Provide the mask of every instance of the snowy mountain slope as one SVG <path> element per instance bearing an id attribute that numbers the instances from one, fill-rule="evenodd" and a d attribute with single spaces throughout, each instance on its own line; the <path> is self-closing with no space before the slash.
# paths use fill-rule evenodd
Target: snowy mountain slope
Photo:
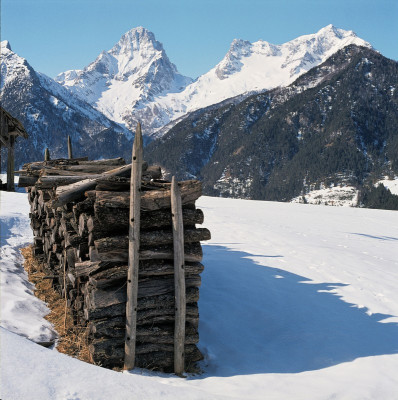
<path id="1" fill-rule="evenodd" d="M 139 370 L 121 374 L 90 365 L 38 346 L 1 328 L 1 399 L 110 399 L 239 399 L 352 400 L 375 399 L 395 400 L 398 389 L 398 380 L 395 373 L 398 367 L 398 284 L 397 239 L 398 213 L 391 211 L 345 208 L 201 197 L 198 206 L 204 210 L 206 226 L 212 231 L 212 240 L 204 246 L 204 265 L 200 301 L 200 346 L 206 357 L 202 365 L 203 374 L 183 379 L 168 375 Z M 16 233 L 10 225 L 6 240 Z M 4 202 L 16 201 L 5 192 Z M 10 211 L 3 211 L 2 215 L 7 216 Z"/>
<path id="2" fill-rule="evenodd" d="M 340 186 L 354 186 L 356 191 L 386 175 L 395 176 L 398 170 L 397 144 L 398 97 L 395 90 L 398 80 L 398 63 L 369 48 L 350 45 L 336 52 L 323 63 L 302 75 L 290 85 L 251 96 L 237 103 L 219 104 L 195 111 L 180 121 L 161 138 L 150 143 L 146 148 L 146 158 L 148 162 L 161 165 L 163 170 L 182 179 L 197 177 L 203 181 L 205 194 L 217 196 L 266 200 L 287 201 L 323 187 Z M 341 198 L 327 199 L 328 203 L 336 204 L 349 197 L 352 204 L 356 203 L 355 194 L 341 192 Z"/>
<path id="3" fill-rule="evenodd" d="M 120 149 L 124 149 L 126 144 L 131 138 L 131 134 L 124 128 L 107 118 L 103 114 L 72 94 L 62 86 L 43 74 L 36 72 L 25 59 L 13 52 L 8 41 L 2 41 L 1 46 L 1 88 L 0 93 L 1 103 L 3 107 L 22 122 L 30 137 L 25 141 L 18 140 L 16 146 L 16 165 L 19 166 L 23 162 L 32 161 L 32 157 L 36 159 L 38 155 L 43 154 L 45 147 L 49 147 L 51 156 L 66 156 L 66 136 L 71 135 L 76 155 L 84 153 L 88 149 L 97 146 L 101 147 L 99 140 L 105 130 L 108 134 L 109 138 L 113 138 L 115 150 L 121 144 Z M 108 150 L 104 148 L 104 153 Z"/>
<path id="4" fill-rule="evenodd" d="M 229 51 L 220 63 L 208 72 L 200 77 L 182 92 L 174 96 L 168 95 L 164 101 L 180 104 L 182 109 L 187 105 L 183 112 L 187 112 L 204 107 L 241 94 L 261 91 L 271 89 L 280 86 L 285 86 L 293 82 L 297 77 L 323 62 L 329 57 L 340 49 L 350 44 L 371 47 L 370 44 L 359 38 L 351 31 L 345 31 L 329 25 L 314 34 L 302 36 L 281 45 L 274 45 L 262 40 L 252 43 L 242 40 L 235 39 L 232 43 Z"/>
<path id="5" fill-rule="evenodd" d="M 154 133 L 168 123 L 190 112 L 242 94 L 260 91 L 290 84 L 300 75 L 324 61 L 338 50 L 350 44 L 371 47 L 370 44 L 359 38 L 351 31 L 346 31 L 329 25 L 314 34 L 302 36 L 281 45 L 274 45 L 262 40 L 252 43 L 242 40 L 233 40 L 229 51 L 219 64 L 193 82 L 189 79 L 178 74 L 174 66 L 167 57 L 161 44 L 155 40 L 154 35 L 141 27 L 133 29 L 125 34 L 119 42 L 109 51 L 101 53 L 95 61 L 81 71 L 68 71 L 59 75 L 56 80 L 104 113 L 110 118 L 131 128 L 139 120 L 143 123 L 146 135 L 158 136 L 164 132 Z"/>

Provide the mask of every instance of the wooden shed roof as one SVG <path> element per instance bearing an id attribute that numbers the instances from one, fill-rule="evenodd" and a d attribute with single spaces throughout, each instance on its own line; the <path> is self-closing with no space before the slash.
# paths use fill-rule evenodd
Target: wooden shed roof
<path id="1" fill-rule="evenodd" d="M 0 135 L 2 140 L 0 141 L 4 144 L 8 143 L 8 139 L 11 135 L 15 136 L 19 136 L 27 139 L 28 135 L 25 129 L 20 121 L 14 117 L 2 107 L 0 107 L 1 127 L 1 133 Z M 6 129 L 6 125 L 7 127 L 9 129 Z"/>

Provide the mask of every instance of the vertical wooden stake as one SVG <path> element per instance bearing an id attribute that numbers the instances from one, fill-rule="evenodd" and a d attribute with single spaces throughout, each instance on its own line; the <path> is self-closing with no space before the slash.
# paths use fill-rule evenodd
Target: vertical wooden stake
<path id="1" fill-rule="evenodd" d="M 184 256 L 184 236 L 182 210 L 181 196 L 178 184 L 173 176 L 172 180 L 171 191 L 172 228 L 173 234 L 174 258 L 175 288 L 175 321 L 174 344 L 174 370 L 177 375 L 182 375 L 184 371 L 184 360 L 185 330 L 186 308 L 185 270 L 184 265 L 185 261 Z"/>
<path id="2" fill-rule="evenodd" d="M 10 134 L 9 139 L 8 155 L 7 170 L 7 191 L 13 191 L 15 190 L 14 179 L 14 150 L 15 136 Z"/>
<path id="3" fill-rule="evenodd" d="M 50 155 L 49 150 L 47 147 L 45 150 L 44 157 L 44 161 L 49 161 L 50 159 Z"/>
<path id="4" fill-rule="evenodd" d="M 73 159 L 72 149 L 72 145 L 70 136 L 68 135 L 67 141 L 68 149 L 68 157 L 69 159 Z"/>
<path id="5" fill-rule="evenodd" d="M 124 369 L 130 370 L 134 368 L 135 362 L 136 331 L 137 321 L 137 305 L 138 283 L 139 256 L 140 234 L 140 216 L 141 194 L 141 182 L 143 158 L 143 142 L 140 122 L 138 123 L 135 136 L 132 153 L 131 185 L 130 186 L 130 209 L 129 232 L 129 249 L 128 266 L 127 289 L 126 320 L 125 354 Z"/>

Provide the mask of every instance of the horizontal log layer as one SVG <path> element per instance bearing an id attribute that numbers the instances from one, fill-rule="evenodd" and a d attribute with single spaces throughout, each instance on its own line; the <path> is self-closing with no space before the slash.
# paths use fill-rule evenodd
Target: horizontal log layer
<path id="1" fill-rule="evenodd" d="M 52 207 L 55 208 L 66 204 L 73 201 L 80 199 L 84 192 L 94 189 L 97 183 L 97 179 L 87 179 L 70 185 L 58 187 L 55 194 L 55 198 L 52 202 Z M 131 172 L 131 164 L 117 168 L 113 169 L 104 173 L 103 175 L 108 176 L 128 176 Z"/>
<path id="2" fill-rule="evenodd" d="M 162 324 L 169 323 L 173 324 L 175 320 L 175 307 L 166 308 L 162 308 L 155 308 L 144 310 L 139 310 L 137 313 L 137 324 L 153 326 L 155 324 Z M 114 305 L 107 308 L 99 309 L 91 309 L 84 306 L 84 318 L 88 321 L 110 317 L 125 316 L 126 314 L 126 303 L 121 303 L 123 304 Z M 197 327 L 199 322 L 199 314 L 196 308 L 188 308 L 191 306 L 187 306 L 186 321 Z"/>
<path id="3" fill-rule="evenodd" d="M 161 259 L 174 259 L 173 246 L 160 246 L 154 247 L 150 249 L 146 248 L 140 249 L 139 254 L 140 260 Z M 98 257 L 98 261 L 111 262 L 121 262 L 126 263 L 128 260 L 128 249 L 120 249 L 116 250 L 112 250 L 104 252 L 97 252 L 96 257 Z M 203 257 L 202 247 L 201 247 L 200 243 L 189 243 L 184 246 L 185 256 L 185 262 L 200 262 Z"/>
<path id="4" fill-rule="evenodd" d="M 91 321 L 88 325 L 90 334 L 94 335 L 94 337 L 110 336 L 111 337 L 125 337 L 126 317 L 124 316 L 117 317 L 99 321 Z M 142 342 L 156 342 L 173 344 L 174 324 L 161 324 L 154 326 L 137 326 L 137 341 Z M 196 327 L 189 323 L 187 323 L 185 328 L 186 338 L 185 344 L 194 344 L 198 342 L 199 338 Z"/>
<path id="5" fill-rule="evenodd" d="M 152 211 L 167 208 L 171 208 L 170 191 L 170 184 L 163 184 L 163 187 L 156 190 L 143 191 L 141 197 L 141 210 L 146 211 Z M 102 206 L 114 208 L 129 208 L 130 192 L 117 192 L 117 193 L 109 191 L 96 191 L 96 202 Z M 182 204 L 192 203 L 200 197 L 202 193 L 202 185 L 200 181 L 194 180 L 179 182 L 180 191 L 181 191 Z"/>
<path id="6" fill-rule="evenodd" d="M 100 191 L 129 191 L 130 187 L 130 177 L 104 177 L 99 179 L 96 186 L 95 190 Z M 145 181 L 154 180 L 158 180 L 162 178 L 161 168 L 157 166 L 149 166 L 142 174 L 142 179 L 145 183 Z"/>
<path id="7" fill-rule="evenodd" d="M 39 176 L 37 175 L 28 174 L 24 173 L 22 175 L 22 172 L 19 176 L 18 187 L 30 187 L 35 185 L 39 178 Z"/>
<path id="8" fill-rule="evenodd" d="M 55 187 L 69 185 L 81 181 L 85 179 L 92 179 L 99 178 L 103 175 L 97 174 L 86 174 L 82 175 L 44 175 L 39 177 L 35 185 L 39 189 L 50 189 Z"/>
<path id="9" fill-rule="evenodd" d="M 27 163 L 23 165 L 22 169 L 24 170 L 35 169 L 39 169 L 43 167 L 43 166 L 66 165 L 78 165 L 80 161 L 88 161 L 88 157 L 84 157 L 80 158 L 68 159 L 62 158 L 45 161 L 39 161 Z"/>
<path id="10" fill-rule="evenodd" d="M 88 223 L 89 232 L 94 232 L 96 237 L 101 238 L 99 237 L 111 236 L 108 234 L 115 232 L 123 233 L 124 232 L 128 233 L 129 221 L 129 208 L 117 208 L 104 206 L 96 202 L 94 205 L 94 215 Z M 171 210 L 163 209 L 161 210 L 141 212 L 141 230 L 171 226 Z M 183 208 L 183 220 L 184 226 L 192 226 L 203 223 L 204 217 L 202 210 L 191 208 Z"/>
<path id="11" fill-rule="evenodd" d="M 59 169 L 53 168 L 44 168 L 41 172 L 41 176 L 27 175 L 20 175 L 25 177 L 22 179 L 23 187 L 35 185 L 39 189 L 48 189 L 60 186 L 65 186 L 87 179 L 97 179 L 98 182 L 95 188 L 97 190 L 110 190 L 117 191 L 129 189 L 130 182 L 129 178 L 118 177 L 104 178 L 103 172 L 108 171 L 113 168 L 111 165 L 105 165 L 85 166 L 76 165 Z M 149 167 L 143 174 L 143 179 L 157 179 L 161 177 L 161 172 L 159 167 L 155 168 Z"/>
<path id="12" fill-rule="evenodd" d="M 125 339 L 123 338 L 115 338 L 113 339 L 106 338 L 102 339 L 95 339 L 89 347 L 90 352 L 104 352 L 109 355 L 119 347 L 124 347 Z M 146 354 L 154 352 L 173 352 L 174 348 L 173 344 L 157 343 L 137 343 L 136 350 L 136 355 Z M 185 355 L 188 355 L 192 353 L 196 350 L 196 346 L 193 344 L 188 344 L 184 346 Z"/>
<path id="13" fill-rule="evenodd" d="M 92 291 L 86 287 L 85 292 L 85 297 L 87 304 L 87 309 L 91 311 L 103 309 L 117 305 L 123 305 L 125 313 L 126 289 L 124 288 L 120 291 L 113 291 L 96 289 Z M 148 297 L 142 297 L 138 299 L 138 311 L 162 307 L 167 308 L 174 308 L 174 294 L 170 292 L 165 294 L 158 294 Z M 186 290 L 187 303 L 193 303 L 199 301 L 199 291 L 198 287 L 188 287 Z M 103 314 L 109 312 L 107 316 L 116 315 L 121 315 L 114 312 L 117 310 L 103 310 Z M 106 318 L 99 316 L 94 316 L 94 313 L 90 319 Z"/>
<path id="14" fill-rule="evenodd" d="M 136 354 L 135 366 L 140 368 L 155 369 L 162 370 L 166 372 L 173 372 L 174 356 L 173 352 L 158 351 L 160 352 L 153 352 L 145 354 Z M 104 349 L 97 348 L 94 346 L 90 348 L 90 354 L 94 362 L 99 363 L 103 366 L 108 368 L 117 367 L 122 367 L 124 360 L 124 347 L 116 347 L 107 351 Z M 203 356 L 195 345 L 192 345 L 196 347 L 189 353 L 185 355 L 185 371 L 189 372 L 194 371 L 193 367 L 196 362 L 202 360 Z"/>
<path id="15" fill-rule="evenodd" d="M 166 276 L 159 278 L 145 278 L 139 281 L 138 298 L 154 296 L 174 292 L 174 278 L 170 278 Z M 97 291 L 101 289 L 107 289 L 107 294 L 109 298 L 114 298 L 116 302 L 126 302 L 126 287 L 125 282 L 109 288 L 109 284 L 106 279 L 102 280 L 96 280 L 92 279 L 89 284 L 91 287 L 86 288 L 90 294 L 89 297 L 92 305 L 95 306 L 96 302 Z M 186 278 L 186 287 L 199 287 L 201 284 L 201 280 L 200 275 L 188 275 Z"/>
<path id="16" fill-rule="evenodd" d="M 174 275 L 174 267 L 173 263 L 162 260 L 150 260 L 146 261 L 141 261 L 139 267 L 139 279 L 144 278 L 158 276 Z M 127 271 L 128 267 L 125 263 L 124 265 L 117 265 L 98 272 L 94 271 L 90 273 L 92 280 L 108 280 L 112 282 L 114 281 L 127 279 Z M 205 269 L 202 263 L 186 263 L 184 266 L 186 276 L 192 274 L 200 274 Z"/>
<path id="17" fill-rule="evenodd" d="M 169 244 L 173 244 L 173 234 L 171 230 L 156 230 L 154 231 L 141 231 L 140 236 L 140 246 L 156 246 Z M 129 241 L 127 236 L 114 236 L 95 240 L 94 243 L 95 247 L 98 252 L 106 252 L 111 250 L 124 249 L 128 250 Z M 186 228 L 184 231 L 184 243 L 189 243 L 202 241 L 210 239 L 210 231 L 206 228 Z"/>

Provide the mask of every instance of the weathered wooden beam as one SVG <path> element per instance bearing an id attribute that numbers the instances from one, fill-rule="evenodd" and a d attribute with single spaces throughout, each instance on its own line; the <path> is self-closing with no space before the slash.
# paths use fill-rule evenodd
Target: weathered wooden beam
<path id="1" fill-rule="evenodd" d="M 105 159 L 85 161 L 86 160 L 79 161 L 79 165 L 95 165 L 97 164 L 102 165 L 117 166 L 121 166 L 126 164 L 125 160 L 121 157 L 116 157 L 118 158 L 109 159 Z"/>
<path id="2" fill-rule="evenodd" d="M 171 192 L 172 229 L 173 237 L 174 263 L 175 311 L 174 348 L 174 372 L 181 377 L 184 371 L 184 351 L 185 335 L 186 313 L 186 301 L 185 294 L 186 290 L 184 266 L 185 262 L 184 257 L 184 233 L 182 207 L 180 190 L 174 176 L 172 177 Z"/>
<path id="3" fill-rule="evenodd" d="M 80 198 L 83 196 L 84 192 L 89 191 L 94 189 L 97 183 L 98 177 L 93 179 L 86 179 L 76 183 L 69 185 L 60 187 L 56 189 L 56 198 L 53 200 L 52 207 L 56 208 Z M 131 164 L 125 166 L 119 167 L 103 173 L 102 175 L 109 176 L 124 176 L 131 173 Z"/>
<path id="4" fill-rule="evenodd" d="M 44 175 L 39 177 L 36 184 L 36 188 L 43 189 L 49 189 L 55 187 L 69 185 L 87 179 L 92 179 L 102 176 L 99 174 L 91 175 L 86 174 L 82 175 L 52 175 L 48 176 Z M 70 174 L 70 172 L 67 173 Z"/>
<path id="5" fill-rule="evenodd" d="M 68 153 L 68 157 L 69 159 L 73 159 L 72 147 L 71 138 L 68 134 L 67 141 Z"/>
<path id="6" fill-rule="evenodd" d="M 37 181 L 39 177 L 38 176 L 27 174 L 29 175 L 24 174 L 20 174 L 19 179 L 18 186 L 21 187 L 27 187 L 34 186 Z"/>
<path id="7" fill-rule="evenodd" d="M 140 232 L 140 214 L 141 192 L 141 183 L 143 156 L 143 141 L 140 122 L 138 124 L 133 145 L 132 158 L 132 170 L 131 175 L 130 198 L 129 235 L 128 265 L 127 290 L 126 317 L 125 352 L 124 363 L 124 369 L 130 370 L 134 368 L 135 363 L 136 341 L 137 315 L 138 282 L 139 264 Z"/>
<path id="8" fill-rule="evenodd" d="M 9 145 L 9 142 L 8 137 L 6 137 L 2 135 L 0 135 L 0 140 L 2 144 L 6 147 L 10 146 Z"/>

